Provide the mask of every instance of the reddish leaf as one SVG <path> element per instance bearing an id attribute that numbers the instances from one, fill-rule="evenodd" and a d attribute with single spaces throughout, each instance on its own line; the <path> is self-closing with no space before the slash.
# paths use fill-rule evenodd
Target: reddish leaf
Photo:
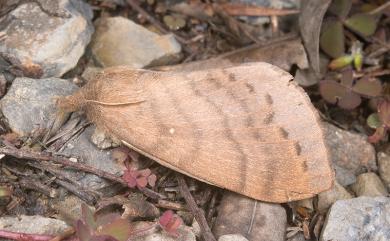
<path id="1" fill-rule="evenodd" d="M 381 121 L 384 125 L 385 127 L 390 128 L 390 101 L 388 100 L 383 100 L 378 103 L 378 114 Z"/>
<path id="2" fill-rule="evenodd" d="M 361 101 L 361 99 L 359 95 L 349 90 L 338 100 L 338 104 L 341 108 L 349 110 L 353 109 L 360 105 Z"/>
<path id="3" fill-rule="evenodd" d="M 146 177 L 150 175 L 151 175 L 151 170 L 147 168 L 148 169 L 140 170 L 139 171 L 139 175 Z"/>
<path id="4" fill-rule="evenodd" d="M 149 176 L 148 179 L 148 184 L 152 187 L 154 187 L 157 179 L 157 176 L 154 174 L 153 174 Z"/>
<path id="5" fill-rule="evenodd" d="M 124 173 L 123 177 L 122 177 L 127 183 L 127 184 L 130 188 L 134 188 L 137 184 L 136 180 L 136 176 L 134 175 L 134 171 L 128 170 L 127 169 Z"/>
<path id="6" fill-rule="evenodd" d="M 139 177 L 136 179 L 137 185 L 139 188 L 143 188 L 147 186 L 148 183 L 147 178 L 148 177 L 142 176 L 140 177 Z"/>
<path id="7" fill-rule="evenodd" d="M 328 102 L 334 104 L 336 104 L 338 100 L 344 96 L 346 91 L 346 89 L 344 86 L 337 82 L 333 80 L 324 80 L 319 82 L 319 90 L 322 97 Z"/>
<path id="8" fill-rule="evenodd" d="M 81 220 L 77 220 L 76 225 L 76 233 L 80 241 L 89 241 L 91 237 L 92 233 L 91 229 Z"/>
<path id="9" fill-rule="evenodd" d="M 159 223 L 163 230 L 170 234 L 170 235 L 177 236 L 178 236 L 177 230 L 181 225 L 183 223 L 182 219 L 178 216 L 174 214 L 172 210 L 166 210 L 162 215 L 159 220 Z"/>
<path id="10" fill-rule="evenodd" d="M 352 92 L 350 88 L 339 83 L 333 80 L 325 80 L 320 82 L 320 92 L 323 98 L 330 103 L 335 104 L 337 103 L 341 108 L 348 109 L 353 109 L 360 105 L 361 101 L 361 99 L 359 95 L 353 92 Z"/>
<path id="11" fill-rule="evenodd" d="M 372 143 L 376 143 L 383 139 L 387 131 L 387 128 L 383 126 L 378 128 L 377 128 L 375 133 L 372 135 L 368 137 L 368 141 Z"/>
<path id="12" fill-rule="evenodd" d="M 147 186 L 148 182 L 150 184 L 154 184 L 156 179 L 154 174 L 152 174 L 150 169 L 146 169 L 142 170 L 126 170 L 124 173 L 123 178 L 127 183 L 129 187 L 133 188 L 136 186 L 139 188 L 143 188 Z"/>
<path id="13" fill-rule="evenodd" d="M 374 78 L 364 77 L 360 79 L 359 79 L 353 87 L 353 91 L 359 94 L 370 97 L 375 97 L 380 95 L 382 91 L 382 85 L 381 83 L 378 79 Z"/>

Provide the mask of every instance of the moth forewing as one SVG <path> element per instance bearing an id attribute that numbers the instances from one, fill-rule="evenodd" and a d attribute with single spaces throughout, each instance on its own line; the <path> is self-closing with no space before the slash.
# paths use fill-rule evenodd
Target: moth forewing
<path id="1" fill-rule="evenodd" d="M 86 99 L 107 103 L 116 103 L 143 100 L 136 104 L 128 105 L 102 105 L 95 103 L 84 104 L 81 99 L 79 104 L 85 107 L 88 118 L 111 135 L 120 139 L 129 146 L 163 165 L 200 180 L 260 200 L 274 202 L 283 202 L 307 198 L 330 188 L 333 178 L 323 134 L 317 114 L 305 92 L 298 86 L 290 81 L 292 77 L 281 69 L 266 63 L 253 63 L 233 67 L 187 72 L 158 72 L 118 67 L 108 68 L 93 81 L 80 90 Z"/>

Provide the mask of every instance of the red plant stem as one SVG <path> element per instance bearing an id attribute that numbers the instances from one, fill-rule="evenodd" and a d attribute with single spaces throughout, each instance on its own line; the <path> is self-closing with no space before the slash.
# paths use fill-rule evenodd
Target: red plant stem
<path id="1" fill-rule="evenodd" d="M 21 233 L 3 230 L 0 230 L 0 237 L 3 238 L 21 241 L 48 241 L 52 239 L 54 237 L 49 235 L 31 234 Z"/>

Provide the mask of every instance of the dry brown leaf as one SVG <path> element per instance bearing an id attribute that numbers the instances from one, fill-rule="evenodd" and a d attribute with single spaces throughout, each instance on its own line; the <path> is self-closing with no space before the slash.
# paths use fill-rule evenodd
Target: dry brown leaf
<path id="1" fill-rule="evenodd" d="M 319 45 L 319 40 L 321 28 L 323 17 L 331 1 L 332 0 L 304 0 L 301 4 L 301 13 L 299 19 L 299 23 L 301 35 L 305 47 L 310 61 L 311 66 L 317 76 L 320 76 L 320 68 Z"/>

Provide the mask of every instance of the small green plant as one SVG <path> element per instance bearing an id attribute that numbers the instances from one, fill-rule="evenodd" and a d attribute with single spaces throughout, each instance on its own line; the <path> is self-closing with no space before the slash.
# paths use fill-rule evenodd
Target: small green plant
<path id="1" fill-rule="evenodd" d="M 367 119 L 367 124 L 372 128 L 376 129 L 375 133 L 368 138 L 369 142 L 376 143 L 383 139 L 386 136 L 387 132 L 390 128 L 390 101 L 387 97 L 383 99 L 379 100 L 377 107 L 377 113 L 374 113 L 370 115 Z"/>
<path id="2" fill-rule="evenodd" d="M 136 228 L 134 224 L 128 219 L 123 217 L 118 213 L 110 213 L 103 215 L 95 213 L 86 205 L 82 204 L 82 215 L 81 219 L 77 220 L 75 226 L 76 234 L 80 241 L 125 241 L 142 236 L 154 231 L 159 227 L 170 235 L 177 237 L 178 233 L 177 231 L 183 222 L 181 218 L 173 213 L 173 211 L 169 210 L 165 211 L 158 220 L 145 227 L 140 228 Z"/>
<path id="3" fill-rule="evenodd" d="M 324 100 L 330 103 L 335 104 L 344 109 L 353 109 L 360 105 L 361 101 L 361 97 L 371 98 L 380 96 L 382 92 L 382 84 L 378 79 L 365 76 L 359 79 L 354 79 L 352 70 L 349 69 L 342 72 L 340 82 L 332 79 L 324 80 L 320 81 L 319 85 L 319 89 L 320 93 Z"/>
<path id="4" fill-rule="evenodd" d="M 351 32 L 363 38 L 369 37 L 375 33 L 378 23 L 379 15 L 371 14 L 366 9 L 371 9 L 374 5 L 365 5 L 361 7 L 361 11 L 356 13 L 351 13 L 352 1 L 348 0 L 333 0 L 328 10 L 329 16 L 324 21 L 321 32 L 320 41 L 320 46 L 323 51 L 332 58 L 334 59 L 329 65 L 330 69 L 339 69 L 354 63 L 355 68 L 360 72 L 363 61 L 362 44 L 358 41 L 354 41 L 351 45 L 350 53 L 345 53 L 345 29 L 347 29 Z"/>

